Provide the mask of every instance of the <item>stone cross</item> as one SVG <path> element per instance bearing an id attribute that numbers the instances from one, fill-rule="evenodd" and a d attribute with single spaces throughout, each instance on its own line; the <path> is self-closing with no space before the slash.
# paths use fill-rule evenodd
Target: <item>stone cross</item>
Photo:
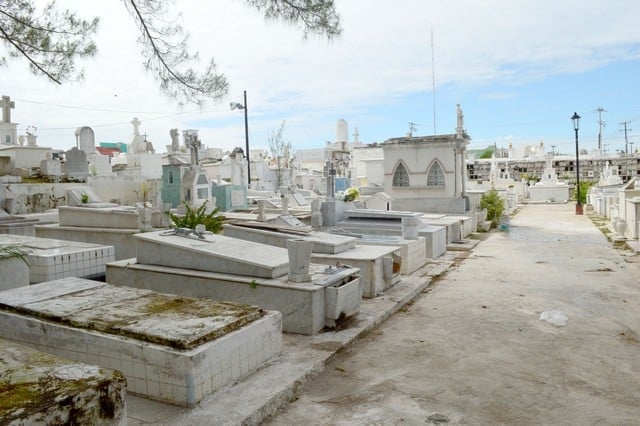
<path id="1" fill-rule="evenodd" d="M 2 122 L 7 123 L 11 123 L 11 119 L 10 114 L 12 108 L 15 108 L 15 102 L 11 101 L 9 96 L 2 96 L 2 97 L 0 101 L 0 108 L 2 108 Z"/>
<path id="2" fill-rule="evenodd" d="M 137 117 L 134 117 L 134 118 L 131 123 L 133 125 L 134 129 L 134 135 L 140 135 L 139 131 L 139 127 L 141 123 Z"/>

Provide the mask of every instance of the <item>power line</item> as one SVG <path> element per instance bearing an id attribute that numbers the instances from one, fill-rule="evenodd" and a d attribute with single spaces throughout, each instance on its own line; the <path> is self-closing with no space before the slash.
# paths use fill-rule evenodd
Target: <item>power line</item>
<path id="1" fill-rule="evenodd" d="M 628 131 L 630 131 L 633 129 L 629 128 L 628 129 L 628 124 L 630 124 L 630 121 L 625 121 L 618 124 L 624 126 L 624 129 L 620 129 L 620 131 L 624 131 L 625 143 L 625 153 L 628 153 L 628 144 L 629 146 L 628 137 Z"/>
<path id="2" fill-rule="evenodd" d="M 602 128 L 607 125 L 605 124 L 607 123 L 602 120 L 602 112 L 606 112 L 606 110 L 601 107 L 599 107 L 593 112 L 598 112 L 599 118 L 597 123 L 599 124 L 598 145 L 598 146 L 599 151 L 602 147 Z"/>

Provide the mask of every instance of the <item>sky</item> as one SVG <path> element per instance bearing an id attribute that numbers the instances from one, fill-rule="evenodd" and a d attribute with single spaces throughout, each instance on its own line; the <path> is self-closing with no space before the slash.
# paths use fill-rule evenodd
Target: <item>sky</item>
<path id="1" fill-rule="evenodd" d="M 199 51 L 204 66 L 212 56 L 230 84 L 228 97 L 200 108 L 189 104 L 181 108 L 161 94 L 152 76 L 144 71 L 134 22 L 120 1 L 58 0 L 58 6 L 70 8 L 86 19 L 99 15 L 98 56 L 78 63 L 84 68 L 85 80 L 58 85 L 30 73 L 26 61 L 11 59 L 0 71 L 0 93 L 16 101 L 11 117 L 23 135 L 28 125 L 37 128 L 38 145 L 68 150 L 76 144 L 74 129 L 83 126 L 93 127 L 97 142 L 131 142 L 133 134 L 132 118 L 139 117 L 141 131 L 160 153 L 171 143 L 169 129 L 197 129 L 204 146 L 228 150 L 245 146 L 244 112 L 229 108 L 229 102 L 241 102 L 246 89 L 250 148 L 267 150 L 269 137 L 285 122 L 283 137 L 296 149 L 319 148 L 336 140 L 336 124 L 339 119 L 347 120 L 351 142 L 357 129 L 361 143 L 384 142 L 387 138 L 406 136 L 410 122 L 416 124 L 413 136 L 454 133 L 456 124 L 456 105 L 460 103 L 472 150 L 488 146 L 507 147 L 544 143 L 549 152 L 575 153 L 575 135 L 570 117 L 576 112 L 582 117 L 579 132 L 580 147 L 589 150 L 597 147 L 601 118 L 603 148 L 610 152 L 626 149 L 622 122 L 628 122 L 628 140 L 640 149 L 640 4 L 635 0 L 539 0 L 533 1 L 517 0 L 334 0 L 343 26 L 343 35 L 335 41 L 313 35 L 305 40 L 299 27 L 266 20 L 240 0 L 193 1 L 177 0 L 174 5 L 191 37 L 192 50 Z M 0 45 L 0 57 L 6 53 Z"/>

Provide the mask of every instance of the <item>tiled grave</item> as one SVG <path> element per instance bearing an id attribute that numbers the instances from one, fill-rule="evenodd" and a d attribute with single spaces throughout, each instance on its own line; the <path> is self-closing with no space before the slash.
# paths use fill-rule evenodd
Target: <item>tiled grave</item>
<path id="1" fill-rule="evenodd" d="M 253 306 L 164 294 L 146 290 L 119 287 L 78 278 L 69 278 L 0 292 L 0 337 L 20 342 L 40 350 L 74 360 L 120 371 L 126 376 L 128 391 L 165 402 L 191 407 L 216 390 L 249 374 L 282 350 L 281 313 L 273 311 L 267 312 Z"/>
<path id="2" fill-rule="evenodd" d="M 115 260 L 115 252 L 112 246 L 42 238 L 19 235 L 4 235 L 0 241 L 0 245 L 7 246 L 16 246 L 24 249 L 29 266 L 29 280 L 31 284 L 68 277 L 79 277 L 90 278 L 103 276 L 105 272 L 105 264 Z"/>
<path id="3" fill-rule="evenodd" d="M 120 372 L 103 369 L 97 366 L 74 362 L 54 355 L 48 354 L 8 340 L 0 339 L 0 425 L 38 425 L 70 424 L 87 425 L 123 425 L 127 424 L 126 409 L 126 381 Z"/>

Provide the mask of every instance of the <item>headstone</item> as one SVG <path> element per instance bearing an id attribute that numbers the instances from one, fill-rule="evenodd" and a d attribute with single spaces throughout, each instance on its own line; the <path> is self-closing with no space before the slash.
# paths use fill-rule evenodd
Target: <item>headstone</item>
<path id="1" fill-rule="evenodd" d="M 81 150 L 88 154 L 92 154 L 96 151 L 95 146 L 95 136 L 94 132 L 91 127 L 85 126 L 76 129 L 75 134 L 77 138 L 77 147 Z"/>
<path id="2" fill-rule="evenodd" d="M 67 177 L 78 180 L 84 181 L 89 174 L 89 169 L 87 159 L 87 154 L 83 151 L 75 147 L 70 150 L 66 151 L 65 158 L 66 156 L 65 168 Z"/>
<path id="3" fill-rule="evenodd" d="M 281 197 L 282 211 L 281 215 L 285 216 L 289 215 L 288 204 L 288 199 L 286 196 L 282 196 L 284 197 Z"/>
<path id="4" fill-rule="evenodd" d="M 265 222 L 266 221 L 265 208 L 266 204 L 266 200 L 258 200 L 258 214 L 257 221 L 261 222 Z"/>
<path id="5" fill-rule="evenodd" d="M 49 159 L 47 160 L 41 160 L 40 165 L 40 175 L 45 176 L 58 177 L 63 175 L 62 170 L 62 165 L 60 160 L 55 160 Z"/>
<path id="6" fill-rule="evenodd" d="M 92 163 L 90 166 L 90 171 L 92 175 L 99 176 L 109 176 L 114 175 L 110 161 L 110 157 L 102 155 L 94 155 L 92 158 Z"/>
<path id="7" fill-rule="evenodd" d="M 322 226 L 322 213 L 320 212 L 321 200 L 317 199 L 314 199 L 311 204 L 311 226 L 315 228 L 318 228 Z"/>
<path id="8" fill-rule="evenodd" d="M 314 245 L 313 241 L 309 241 L 301 239 L 293 239 L 291 240 L 287 240 L 287 245 L 289 260 L 289 270 L 288 279 L 292 282 L 298 283 L 311 281 L 311 276 L 309 273 L 309 269 L 312 252 Z"/>

